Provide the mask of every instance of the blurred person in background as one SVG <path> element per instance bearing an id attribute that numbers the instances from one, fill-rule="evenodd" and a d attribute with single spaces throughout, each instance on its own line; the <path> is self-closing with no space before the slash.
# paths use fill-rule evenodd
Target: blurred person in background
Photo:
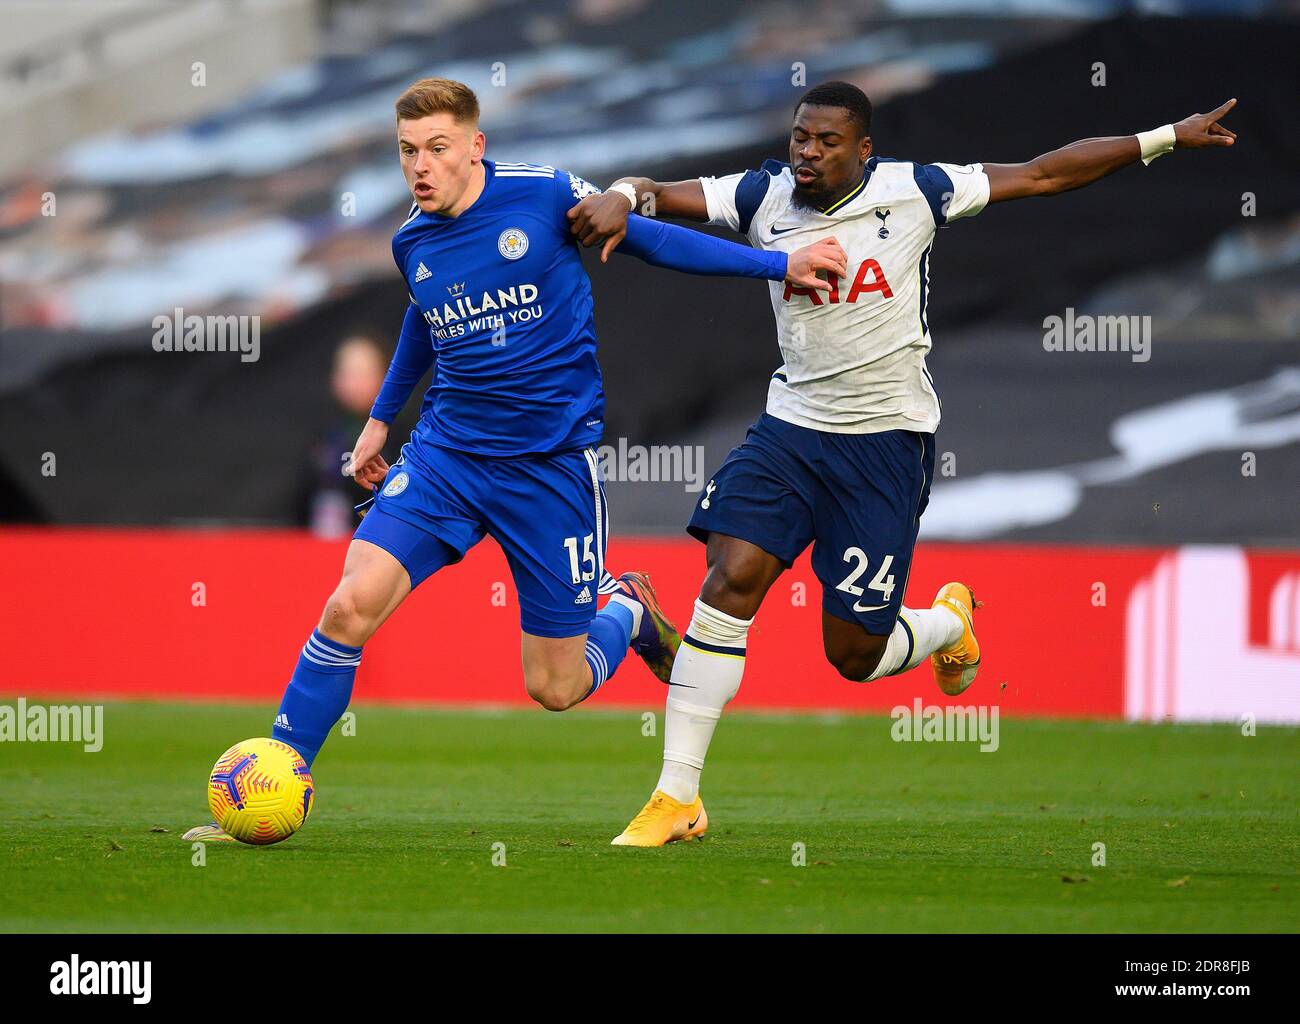
<path id="1" fill-rule="evenodd" d="M 326 539 L 337 539 L 350 533 L 353 528 L 354 493 L 349 479 L 341 475 L 341 468 L 349 455 L 352 443 L 364 427 L 381 388 L 388 363 L 388 355 L 378 340 L 366 329 L 357 329 L 348 334 L 335 350 L 330 378 L 330 390 L 336 405 L 333 417 L 313 445 L 310 455 L 308 496 L 304 509 L 305 523 L 314 535 Z"/>

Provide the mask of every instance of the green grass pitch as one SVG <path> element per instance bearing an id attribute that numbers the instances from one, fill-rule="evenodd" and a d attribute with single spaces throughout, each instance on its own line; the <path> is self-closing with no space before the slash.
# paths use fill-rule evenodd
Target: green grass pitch
<path id="1" fill-rule="evenodd" d="M 1295 786 L 1300 730 L 1264 728 L 1249 738 L 1234 726 L 1149 726 L 1003 719 L 999 751 L 981 754 L 974 743 L 893 743 L 888 717 L 727 715 L 718 731 L 703 791 L 712 826 L 706 840 L 654 850 L 611 848 L 608 843 L 647 797 L 657 774 L 662 739 L 644 736 L 639 712 L 457 712 L 357 706 L 355 736 L 333 734 L 316 766 L 317 804 L 303 831 L 268 849 L 210 843 L 202 868 L 180 834 L 206 819 L 205 773 L 226 745 L 268 731 L 266 707 L 120 703 L 105 707 L 103 751 L 91 754 L 69 743 L 0 743 L 0 931 L 96 931 L 1295 931 L 1300 920 L 1300 799 Z M 1105 843 L 1105 866 L 1094 866 L 1094 843 Z M 492 863 L 496 843 L 504 844 L 505 866 Z M 792 863 L 801 842 L 807 865 Z"/>

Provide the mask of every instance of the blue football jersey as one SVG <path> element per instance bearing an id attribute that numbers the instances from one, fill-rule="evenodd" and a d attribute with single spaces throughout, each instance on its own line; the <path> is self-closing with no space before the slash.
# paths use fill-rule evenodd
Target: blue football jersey
<path id="1" fill-rule="evenodd" d="M 414 303 L 427 326 L 436 360 L 433 378 L 412 441 L 488 456 L 514 457 L 582 448 L 599 441 L 603 431 L 604 397 L 597 355 L 591 287 L 565 214 L 576 201 L 599 190 L 577 176 L 550 167 L 484 160 L 485 186 L 477 200 L 456 218 L 415 208 L 393 237 L 393 255 Z"/>

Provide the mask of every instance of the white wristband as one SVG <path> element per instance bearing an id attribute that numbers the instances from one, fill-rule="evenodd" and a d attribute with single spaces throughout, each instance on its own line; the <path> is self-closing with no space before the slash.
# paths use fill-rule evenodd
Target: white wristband
<path id="1" fill-rule="evenodd" d="M 637 205 L 637 194 L 635 189 L 630 183 L 624 182 L 620 182 L 610 186 L 607 191 L 612 192 L 616 192 L 622 195 L 629 201 L 631 209 L 635 209 Z"/>
<path id="2" fill-rule="evenodd" d="M 1137 133 L 1136 137 L 1140 146 L 1141 158 L 1144 165 L 1148 165 L 1154 160 L 1175 148 L 1176 140 L 1175 130 L 1172 124 L 1166 124 L 1156 129 L 1144 132 Z"/>

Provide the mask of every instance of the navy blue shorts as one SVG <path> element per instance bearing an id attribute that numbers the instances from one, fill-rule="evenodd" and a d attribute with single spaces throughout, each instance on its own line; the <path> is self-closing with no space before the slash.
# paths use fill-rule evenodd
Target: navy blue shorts
<path id="1" fill-rule="evenodd" d="M 488 458 L 426 445 L 415 451 L 409 443 L 389 472 L 354 537 L 377 545 L 392 554 L 408 571 L 413 589 L 432 573 L 458 560 L 487 534 L 498 542 L 506 555 L 518 595 L 522 630 L 543 637 L 567 637 L 585 634 L 596 611 L 596 596 L 607 577 L 604 566 L 608 527 L 607 509 L 596 454 L 588 449 L 535 458 Z"/>
<path id="2" fill-rule="evenodd" d="M 921 515 L 928 501 L 934 461 L 934 435 L 901 430 L 862 434 L 824 432 L 799 426 L 765 414 L 749 430 L 743 443 L 732 451 L 701 494 L 687 531 L 704 542 L 714 532 L 748 541 L 790 565 L 812 543 L 812 567 L 823 588 L 823 609 L 833 616 L 862 625 L 870 634 L 889 635 L 901 608 Z"/>

